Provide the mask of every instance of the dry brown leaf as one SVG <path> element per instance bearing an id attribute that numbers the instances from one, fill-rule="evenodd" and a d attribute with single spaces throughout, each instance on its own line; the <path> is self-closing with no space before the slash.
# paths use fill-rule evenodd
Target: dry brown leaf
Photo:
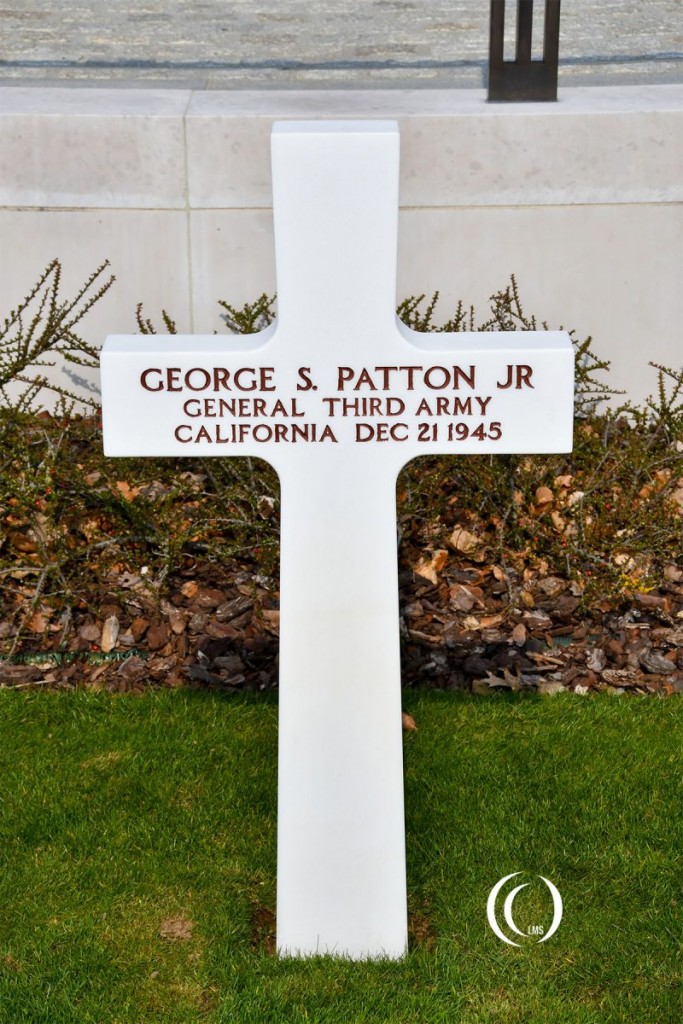
<path id="1" fill-rule="evenodd" d="M 554 501 L 554 495 L 551 489 L 546 486 L 542 486 L 537 489 L 535 495 L 535 507 L 537 511 L 545 511 Z"/>
<path id="2" fill-rule="evenodd" d="M 582 501 L 585 496 L 585 492 L 583 491 L 577 490 L 570 493 L 567 498 L 566 504 L 568 508 L 570 508 Z"/>
<path id="3" fill-rule="evenodd" d="M 48 626 L 48 621 L 44 615 L 40 612 L 36 611 L 26 620 L 25 625 L 30 632 L 38 634 L 45 632 Z"/>
<path id="4" fill-rule="evenodd" d="M 87 642 L 92 643 L 99 642 L 101 634 L 100 627 L 93 623 L 89 623 L 80 627 L 78 631 L 79 637 Z"/>
<path id="5" fill-rule="evenodd" d="M 117 616 L 113 615 L 106 618 L 103 628 L 100 643 L 101 648 L 104 653 L 112 651 L 116 644 L 118 638 L 120 626 Z"/>
<path id="6" fill-rule="evenodd" d="M 196 602 L 199 607 L 203 609 L 214 609 L 226 602 L 226 595 L 224 591 L 216 588 L 202 587 L 196 595 Z"/>
<path id="7" fill-rule="evenodd" d="M 552 669 L 558 667 L 564 667 L 565 663 L 564 661 L 548 654 L 544 652 L 536 653 L 538 652 L 528 651 L 528 657 L 535 662 L 537 666 L 545 665 Z"/>
<path id="8" fill-rule="evenodd" d="M 557 511 L 551 511 L 551 518 L 553 525 L 554 530 L 558 533 L 563 533 L 566 527 L 566 521 L 562 517 Z"/>
<path id="9" fill-rule="evenodd" d="M 99 518 L 83 518 L 79 524 L 79 529 L 89 543 L 95 542 L 102 535 L 102 526 Z"/>
<path id="10" fill-rule="evenodd" d="M 453 609 L 458 611 L 467 612 L 473 608 L 476 602 L 475 595 L 469 587 L 459 584 L 455 584 L 450 587 L 450 604 Z"/>
<path id="11" fill-rule="evenodd" d="M 176 608 L 169 611 L 169 620 L 172 632 L 176 635 L 181 635 L 185 630 L 187 624 L 185 614 Z"/>
<path id="12" fill-rule="evenodd" d="M 677 507 L 676 511 L 678 515 L 683 515 L 683 486 L 673 491 L 671 497 L 674 503 Z"/>
<path id="13" fill-rule="evenodd" d="M 567 581 L 555 576 L 549 576 L 539 581 L 538 588 L 542 593 L 550 597 L 556 597 L 568 589 L 568 585 Z"/>
<path id="14" fill-rule="evenodd" d="M 131 632 L 135 643 L 139 643 L 145 634 L 150 625 L 150 620 L 143 616 L 138 616 L 132 620 L 130 627 Z"/>
<path id="15" fill-rule="evenodd" d="M 443 550 L 437 550 L 431 559 L 423 558 L 414 569 L 415 573 L 428 580 L 436 585 L 438 582 L 438 575 L 444 567 L 448 557 L 447 551 Z"/>
<path id="16" fill-rule="evenodd" d="M 152 651 L 157 651 L 164 647 L 168 639 L 168 632 L 164 623 L 160 622 L 155 622 L 147 628 L 146 639 L 148 648 Z"/>
<path id="17" fill-rule="evenodd" d="M 130 572 L 117 570 L 119 572 L 119 576 L 117 580 L 117 586 L 127 589 L 133 590 L 140 589 L 144 589 L 145 585 L 153 585 L 152 581 L 147 580 L 146 584 L 142 584 L 141 577 Z"/>
<path id="18" fill-rule="evenodd" d="M 140 487 L 131 487 L 127 481 L 116 481 L 116 487 L 119 492 L 126 501 L 132 502 L 140 492 Z"/>
<path id="19" fill-rule="evenodd" d="M 16 550 L 26 554 L 32 554 L 38 552 L 38 545 L 34 537 L 33 531 L 29 531 L 25 533 L 17 531 L 9 534 L 9 541 L 12 547 Z"/>
<path id="20" fill-rule="evenodd" d="M 483 561 L 485 556 L 482 553 L 482 540 L 475 534 L 468 531 L 461 527 L 456 527 L 449 538 L 448 543 L 457 551 L 467 556 L 475 561 Z"/>
<path id="21" fill-rule="evenodd" d="M 89 677 L 89 684 L 92 684 L 96 682 L 106 673 L 111 669 L 111 664 L 105 663 L 94 668 Z"/>
<path id="22" fill-rule="evenodd" d="M 437 581 L 437 577 L 432 565 L 430 561 L 422 558 L 414 568 L 415 573 L 423 578 L 436 585 Z"/>
<path id="23" fill-rule="evenodd" d="M 433 562 L 435 570 L 438 573 L 442 571 L 448 559 L 448 551 L 441 549 L 434 552 Z"/>
<path id="24" fill-rule="evenodd" d="M 523 646 L 527 638 L 527 631 L 524 623 L 520 622 L 512 629 L 511 637 L 514 644 L 520 647 Z"/>
<path id="25" fill-rule="evenodd" d="M 533 611 L 524 612 L 524 621 L 528 628 L 534 630 L 540 630 L 548 628 L 552 625 L 550 617 L 544 612 L 540 610 Z"/>

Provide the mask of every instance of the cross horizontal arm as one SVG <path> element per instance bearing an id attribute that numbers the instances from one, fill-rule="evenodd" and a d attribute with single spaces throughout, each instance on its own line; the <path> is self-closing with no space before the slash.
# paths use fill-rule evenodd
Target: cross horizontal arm
<path id="1" fill-rule="evenodd" d="M 105 450 L 107 455 L 261 456 L 280 470 L 294 461 L 307 460 L 315 449 L 351 449 L 357 459 L 368 459 L 376 448 L 397 469 L 420 454 L 447 454 L 569 451 L 571 447 L 573 391 L 573 350 L 565 332 L 505 332 L 420 334 L 393 320 L 374 332 L 372 351 L 362 359 L 340 346 L 312 346 L 301 334 L 284 325 L 226 344 L 216 337 L 153 336 L 143 338 L 109 337 L 102 355 Z"/>

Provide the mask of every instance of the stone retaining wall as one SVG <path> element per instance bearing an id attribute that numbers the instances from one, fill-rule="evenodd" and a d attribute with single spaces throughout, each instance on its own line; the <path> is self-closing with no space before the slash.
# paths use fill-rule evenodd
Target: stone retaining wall
<path id="1" fill-rule="evenodd" d="M 683 85 L 573 87 L 555 104 L 486 104 L 484 90 L 206 91 L 155 89 L 0 87 L 0 316 L 17 304 L 52 257 L 64 261 L 66 287 L 76 288 L 102 259 L 110 259 L 118 283 L 83 323 L 87 340 L 100 341 L 107 333 L 134 332 L 137 302 L 154 321 L 164 306 L 184 331 L 207 332 L 222 328 L 217 299 L 239 304 L 275 289 L 269 159 L 269 127 L 277 118 L 398 118 L 403 132 L 397 297 L 439 289 L 444 318 L 460 297 L 485 313 L 487 297 L 516 274 L 527 311 L 558 325 L 594 335 L 597 352 L 613 360 L 612 382 L 638 401 L 655 386 L 655 375 L 645 370 L 648 359 L 681 365 L 683 230 Z"/>

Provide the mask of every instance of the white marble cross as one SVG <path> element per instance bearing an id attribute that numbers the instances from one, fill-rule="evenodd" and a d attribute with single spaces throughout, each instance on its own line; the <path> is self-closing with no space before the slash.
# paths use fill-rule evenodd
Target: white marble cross
<path id="1" fill-rule="evenodd" d="M 421 454 L 568 451 L 572 438 L 573 358 L 569 336 L 561 332 L 418 334 L 403 326 L 395 316 L 399 135 L 395 122 L 279 122 L 272 130 L 272 156 L 278 305 L 277 322 L 256 336 L 115 336 L 107 339 L 101 358 L 105 450 L 107 455 L 260 456 L 276 467 L 281 483 L 281 623 L 279 733 L 277 943 L 280 954 L 302 956 L 323 953 L 360 958 L 404 955 L 407 943 L 395 490 L 397 473 L 406 462 Z"/>

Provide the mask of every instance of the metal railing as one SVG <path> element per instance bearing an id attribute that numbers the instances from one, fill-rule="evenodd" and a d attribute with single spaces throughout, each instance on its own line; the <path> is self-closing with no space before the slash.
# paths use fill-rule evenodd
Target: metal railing
<path id="1" fill-rule="evenodd" d="M 514 61 L 504 61 L 505 0 L 491 0 L 488 93 L 488 101 L 553 101 L 557 99 L 558 64 L 559 56 L 560 0 L 544 0 L 543 60 L 532 60 L 532 36 L 534 0 L 517 0 L 516 52 Z"/>

